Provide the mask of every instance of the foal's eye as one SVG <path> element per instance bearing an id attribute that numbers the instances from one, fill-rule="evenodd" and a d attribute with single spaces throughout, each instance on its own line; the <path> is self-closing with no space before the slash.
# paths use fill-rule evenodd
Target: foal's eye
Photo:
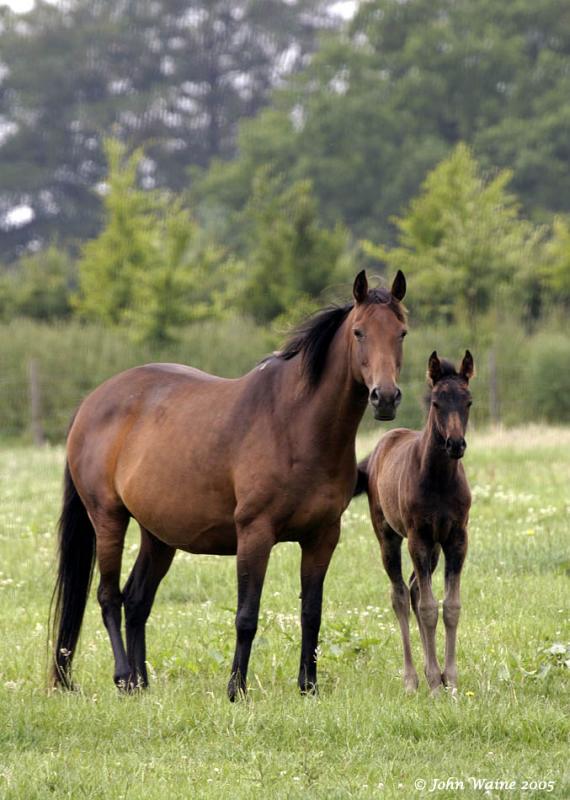
<path id="1" fill-rule="evenodd" d="M 472 406 L 472 402 L 470 399 L 467 403 L 467 407 L 470 408 Z"/>
<path id="2" fill-rule="evenodd" d="M 360 329 L 355 329 L 353 332 L 356 339 L 358 340 L 362 340 L 364 337 L 364 332 Z"/>
<path id="3" fill-rule="evenodd" d="M 432 404 L 435 409 L 439 409 L 440 406 L 439 405 L 436 401 L 432 401 Z"/>

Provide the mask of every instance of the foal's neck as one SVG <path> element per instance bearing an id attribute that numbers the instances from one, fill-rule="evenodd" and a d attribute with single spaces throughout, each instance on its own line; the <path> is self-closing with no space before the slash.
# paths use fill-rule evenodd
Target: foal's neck
<path id="1" fill-rule="evenodd" d="M 420 480 L 422 484 L 436 484 L 445 487 L 453 483 L 458 474 L 459 460 L 450 458 L 445 449 L 444 444 L 435 424 L 430 410 L 426 424 L 423 430 L 419 441 L 420 457 Z"/>

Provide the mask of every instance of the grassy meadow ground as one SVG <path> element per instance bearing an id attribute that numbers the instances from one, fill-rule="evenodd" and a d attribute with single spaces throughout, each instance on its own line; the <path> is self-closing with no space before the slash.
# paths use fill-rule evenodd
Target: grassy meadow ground
<path id="1" fill-rule="evenodd" d="M 568 661 L 570 462 L 570 430 L 539 429 L 472 434 L 465 461 L 474 496 L 458 649 L 460 684 L 458 697 L 429 698 L 424 680 L 417 695 L 405 697 L 401 683 L 401 646 L 389 600 L 389 589 L 363 498 L 356 500 L 345 514 L 342 537 L 326 582 L 320 661 L 321 698 L 300 698 L 295 683 L 299 653 L 298 547 L 289 543 L 274 549 L 264 592 L 259 631 L 252 655 L 250 701 L 229 705 L 225 693 L 234 640 L 235 560 L 179 554 L 160 591 L 148 627 L 148 653 L 153 687 L 144 696 L 119 697 L 113 687 L 111 652 L 92 592 L 75 667 L 79 694 L 46 694 L 46 622 L 54 572 L 54 524 L 59 511 L 63 449 L 0 449 L 0 797 L 6 800 L 45 798 L 106 798 L 174 800 L 178 798 L 327 798 L 568 797 Z M 509 790 L 475 788 L 470 778 L 516 782 Z M 135 560 L 138 535 L 131 527 L 126 550 L 126 568 Z M 414 624 L 412 638 L 417 667 L 421 666 L 419 637 Z M 443 624 L 440 616 L 438 649 L 443 650 Z M 435 581 L 439 598 L 442 591 L 441 567 Z M 364 453 L 374 438 L 358 443 Z"/>

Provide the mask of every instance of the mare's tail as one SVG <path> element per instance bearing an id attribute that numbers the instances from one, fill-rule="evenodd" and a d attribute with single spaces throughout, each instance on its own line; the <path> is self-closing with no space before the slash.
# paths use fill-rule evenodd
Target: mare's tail
<path id="1" fill-rule="evenodd" d="M 353 498 L 367 492 L 368 488 L 368 466 L 370 455 L 360 462 L 357 467 L 357 479 L 353 494 Z"/>
<path id="2" fill-rule="evenodd" d="M 59 561 L 57 578 L 52 598 L 51 621 L 51 628 L 55 640 L 54 645 L 51 681 L 54 687 L 72 688 L 70 672 L 72 660 L 79 636 L 92 577 L 95 558 L 95 533 L 86 510 L 74 484 L 66 461 L 64 477 L 64 492 L 62 512 L 59 522 Z"/>

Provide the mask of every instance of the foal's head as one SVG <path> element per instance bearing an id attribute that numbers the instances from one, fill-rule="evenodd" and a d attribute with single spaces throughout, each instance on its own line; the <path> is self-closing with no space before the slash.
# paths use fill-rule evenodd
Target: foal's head
<path id="1" fill-rule="evenodd" d="M 353 375 L 356 381 L 366 386 L 369 392 L 369 400 L 374 410 L 374 417 L 379 420 L 393 420 L 402 395 L 397 383 L 402 360 L 403 340 L 407 332 L 404 313 L 400 303 L 406 293 L 406 281 L 402 272 L 398 271 L 390 290 L 384 289 L 369 289 L 365 272 L 361 271 L 357 276 L 354 283 L 353 292 L 355 303 L 348 317 L 348 322 L 351 333 L 351 354 Z"/>
<path id="2" fill-rule="evenodd" d="M 472 402 L 468 384 L 474 373 L 474 363 L 470 350 L 466 351 L 458 372 L 450 361 L 438 358 L 436 350 L 429 357 L 427 377 L 431 385 L 430 406 L 428 421 L 434 428 L 438 439 L 449 456 L 454 459 L 461 459 L 466 449 L 465 434 Z"/>

